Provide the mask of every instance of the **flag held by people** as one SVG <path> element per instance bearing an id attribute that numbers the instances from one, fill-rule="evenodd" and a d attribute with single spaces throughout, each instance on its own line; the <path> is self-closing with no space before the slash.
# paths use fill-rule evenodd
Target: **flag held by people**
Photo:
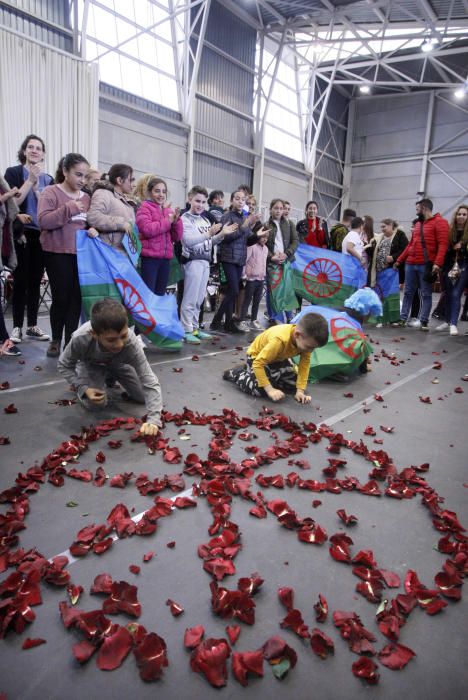
<path id="1" fill-rule="evenodd" d="M 309 382 L 313 383 L 337 373 L 350 375 L 357 371 L 360 366 L 372 352 L 372 347 L 367 340 L 360 323 L 345 312 L 342 312 L 322 306 L 310 305 L 293 318 L 292 323 L 297 323 L 305 314 L 313 312 L 321 315 L 327 320 L 329 331 L 328 344 L 313 351 L 310 363 Z"/>
<path id="2" fill-rule="evenodd" d="M 283 265 L 268 265 L 268 285 L 270 297 L 270 301 L 273 311 L 277 313 L 284 311 L 291 311 L 297 309 L 298 305 L 298 301 L 294 289 L 290 262 L 286 261 Z"/>
<path id="3" fill-rule="evenodd" d="M 390 323 L 399 321 L 400 317 L 400 302 L 399 275 L 398 271 L 391 268 L 387 268 L 377 273 L 376 278 L 376 283 L 373 289 L 377 294 L 382 302 L 383 308 L 383 316 L 377 320 L 383 323 Z"/>
<path id="4" fill-rule="evenodd" d="M 295 291 L 299 296 L 308 300 L 314 304 L 330 307 L 342 307 L 345 300 L 355 291 L 366 284 L 366 273 L 356 258 L 352 256 L 303 244 L 299 244 L 295 254 L 295 259 L 291 264 L 292 279 Z"/>
<path id="5" fill-rule="evenodd" d="M 96 301 L 106 297 L 117 299 L 124 305 L 142 334 L 146 336 L 151 343 L 158 347 L 171 350 L 179 350 L 182 346 L 182 340 L 185 334 L 177 314 L 177 307 L 174 295 L 157 296 L 150 291 L 126 256 L 96 238 L 90 238 L 85 231 L 78 231 L 76 235 L 78 267 L 84 314 L 89 318 L 92 305 Z"/>

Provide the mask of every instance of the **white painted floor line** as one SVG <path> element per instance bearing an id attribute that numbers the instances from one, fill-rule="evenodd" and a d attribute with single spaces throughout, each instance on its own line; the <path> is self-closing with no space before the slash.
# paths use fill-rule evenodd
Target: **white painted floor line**
<path id="1" fill-rule="evenodd" d="M 66 383 L 64 379 L 59 378 L 57 379 L 48 381 L 24 386 L 20 387 L 16 387 L 5 390 L 0 393 L 0 396 L 16 393 L 33 389 L 62 384 Z M 171 359 L 154 362 L 149 363 L 151 367 L 167 364 L 176 364 L 180 362 L 191 361 L 193 356 L 186 356 L 182 357 L 174 356 Z M 194 352 L 201 360 L 201 358 L 214 356 L 236 351 L 235 347 L 223 350 L 215 351 L 208 353 L 199 354 Z M 250 346 L 246 345 L 241 349 L 245 350 Z"/>
<path id="2" fill-rule="evenodd" d="M 355 403 L 347 409 L 335 414 L 328 418 L 321 421 L 320 422 L 331 426 L 340 421 L 363 409 L 364 405 L 368 406 L 375 402 L 374 393 L 372 395 Z M 434 360 L 431 364 L 390 385 L 380 392 L 377 392 L 383 397 L 391 393 L 397 389 L 432 370 L 434 365 Z M 80 560 L 71 555 L 70 551 L 67 550 L 56 556 L 67 556 L 69 560 L 69 565 Z M 192 488 L 189 489 L 170 498 L 170 500 L 174 500 L 178 497 L 184 497 L 191 496 L 195 498 L 192 494 Z M 454 353 L 445 361 L 445 363 L 455 358 L 466 352 L 464 348 Z M 138 522 L 143 516 L 145 511 L 143 511 L 132 517 L 133 522 Z M 119 539 L 116 534 L 110 535 L 114 541 Z M 211 355 L 220 353 L 209 353 Z M 192 358 L 182 358 L 186 360 Z"/>
<path id="3" fill-rule="evenodd" d="M 49 561 L 58 556 L 66 556 L 69 561 L 69 565 L 78 561 L 82 558 L 80 557 L 75 557 L 71 554 L 69 548 L 54 557 L 50 557 Z M 169 498 L 172 502 L 178 498 L 191 497 L 192 495 L 192 488 L 190 488 Z M 143 511 L 138 514 L 130 518 L 137 524 L 141 519 L 146 511 Z M 117 535 L 114 533 L 108 536 L 115 541 L 119 539 Z M 149 505 L 148 509 L 153 506 Z M 175 507 L 173 505 L 173 510 Z"/>

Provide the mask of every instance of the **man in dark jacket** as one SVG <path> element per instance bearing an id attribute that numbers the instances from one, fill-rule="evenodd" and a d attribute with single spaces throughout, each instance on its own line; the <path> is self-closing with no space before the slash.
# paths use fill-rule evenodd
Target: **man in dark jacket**
<path id="1" fill-rule="evenodd" d="M 443 264 L 448 246 L 449 223 L 439 213 L 433 214 L 433 202 L 429 199 L 422 199 L 416 205 L 419 210 L 418 219 L 413 226 L 411 240 L 396 262 L 395 267 L 405 263 L 405 283 L 400 325 L 406 325 L 411 308 L 414 294 L 419 288 L 421 291 L 422 303 L 420 312 L 421 330 L 428 331 L 428 324 L 432 303 L 432 280 L 428 278 L 431 273 L 435 275 L 439 271 Z"/>
<path id="2" fill-rule="evenodd" d="M 344 209 L 341 222 L 338 223 L 333 226 L 330 232 L 330 249 L 342 253 L 342 243 L 344 238 L 350 230 L 352 219 L 356 217 L 356 211 L 352 209 Z"/>

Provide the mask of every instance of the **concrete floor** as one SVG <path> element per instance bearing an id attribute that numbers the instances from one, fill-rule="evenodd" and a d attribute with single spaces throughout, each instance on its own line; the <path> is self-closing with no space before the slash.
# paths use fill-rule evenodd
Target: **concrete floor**
<path id="1" fill-rule="evenodd" d="M 69 565 L 72 581 L 85 589 L 77 607 L 86 610 L 100 608 L 102 597 L 88 595 L 94 576 L 103 572 L 137 585 L 143 613 L 138 621 L 166 640 L 170 665 L 156 684 L 141 682 L 132 656 L 111 674 L 98 670 L 94 659 L 82 667 L 74 661 L 71 648 L 79 636 L 63 628 L 57 604 L 67 598 L 65 590 L 43 585 L 43 604 L 34 608 L 37 618 L 19 637 L 10 631 L 0 643 L 0 690 L 10 699 L 150 698 L 155 695 L 166 700 L 196 698 L 268 698 L 284 695 L 295 700 L 356 698 L 449 700 L 464 696 L 468 681 L 466 661 L 466 601 L 454 602 L 433 618 L 416 609 L 401 632 L 400 641 L 418 654 L 403 671 L 391 671 L 380 665 L 380 684 L 372 688 L 353 676 L 351 666 L 356 660 L 330 619 L 332 610 L 355 610 L 377 638 L 377 650 L 390 641 L 381 635 L 375 622 L 376 607 L 357 593 L 351 568 L 330 558 L 327 543 L 320 547 L 300 543 L 293 532 L 280 527 L 271 512 L 263 521 L 249 516 L 250 502 L 234 497 L 231 520 L 240 526 L 243 548 L 235 559 L 236 573 L 219 584 L 234 590 L 238 578 L 258 571 L 265 582 L 256 597 L 256 622 L 252 627 L 239 622 L 242 631 L 234 651 L 256 650 L 271 636 L 280 634 L 298 653 L 298 664 L 282 682 L 276 680 L 266 662 L 264 679 L 252 678 L 243 689 L 229 672 L 228 685 L 219 692 L 191 670 L 183 642 L 185 628 L 203 624 L 208 637 L 225 637 L 225 626 L 239 621 L 221 619 L 210 612 L 210 580 L 197 554 L 198 545 L 209 540 L 207 529 L 213 520 L 205 498 L 199 498 L 197 508 L 175 511 L 171 517 L 160 520 L 156 535 L 119 540 L 101 557 L 92 554 Z M 468 478 L 466 441 L 468 384 L 461 379 L 468 371 L 468 337 L 454 337 L 408 329 L 371 330 L 375 353 L 391 355 L 398 363 L 380 355 L 371 373 L 347 384 L 325 382 L 311 387 L 312 405 L 300 407 L 290 398 L 274 408 L 298 421 L 325 422 L 350 440 L 363 438 L 368 446 L 387 450 L 398 468 L 429 462 L 428 482 L 467 525 Z M 267 499 L 284 498 L 301 517 L 312 516 L 331 534 L 346 530 L 354 540 L 353 551 L 372 549 L 380 567 L 397 572 L 402 578 L 412 568 L 429 588 L 446 558 L 434 549 L 440 535 L 418 497 L 411 500 L 366 497 L 353 491 L 334 495 L 287 488 L 261 488 Z M 21 366 L 14 358 L 0 358 L 0 382 L 9 381 L 11 389 L 0 392 L 0 435 L 8 435 L 12 444 L 0 447 L 0 491 L 13 485 L 18 472 L 22 472 L 83 426 L 97 421 L 78 406 L 57 406 L 54 401 L 72 396 L 57 376 L 54 361 L 45 357 L 46 344 L 24 340 Z M 242 359 L 247 337 L 226 338 L 169 356 L 148 351 L 148 357 L 161 382 L 166 410 L 179 413 L 184 406 L 210 414 L 220 414 L 225 406 L 255 419 L 266 401 L 247 398 L 221 379 L 223 370 Z M 123 502 L 137 514 L 150 506 L 153 498 L 140 496 L 133 482 L 121 491 L 68 479 L 62 489 L 46 484 L 30 498 L 31 508 L 19 540 L 23 548 L 35 547 L 48 558 L 67 550 L 79 529 L 87 524 L 103 522 L 115 503 Z M 102 449 L 106 454 L 105 471 L 111 475 L 125 471 L 148 472 L 152 477 L 181 472 L 183 465 L 163 463 L 161 453 L 150 456 L 143 445 L 129 442 L 129 433 L 117 430 L 110 438 L 124 440 L 121 450 L 109 450 L 106 438 L 91 444 L 78 466 L 96 470 L 95 453 Z M 278 626 L 286 613 L 277 599 L 277 588 L 290 585 L 296 592 L 295 604 L 310 627 L 318 626 L 335 641 L 335 655 L 322 662 L 295 633 Z M 295 468 L 304 479 L 321 479 L 328 455 L 325 441 L 297 455 L 310 461 L 311 470 L 302 472 L 282 458 L 257 470 L 265 475 L 286 474 Z M 192 451 L 206 459 L 212 434 L 207 427 L 185 426 L 192 440 L 181 442 L 177 427 L 170 422 L 163 433 L 184 455 Z M 343 474 L 355 475 L 364 483 L 371 465 L 347 449 L 340 456 L 348 462 Z M 331 607 L 328 621 L 317 626 L 313 606 L 321 592 Z M 340 507 L 360 518 L 353 530 L 344 528 L 335 513 Z M 234 462 L 244 459 L 246 443 L 234 438 L 230 454 Z M 98 417 L 133 414 L 136 405 L 124 403 Z M 164 602 L 170 597 L 186 608 L 181 617 L 173 618 Z M 48 643 L 27 651 L 20 649 L 26 637 L 46 639 Z M 270 433 L 251 427 L 263 449 L 273 441 Z M 362 432 L 367 425 L 373 425 L 384 445 L 376 445 Z M 142 556 L 150 549 L 157 553 L 152 561 L 143 565 Z M 19 413 L 6 415 L 2 409 L 13 401 Z M 138 577 L 128 571 L 130 563 L 142 566 Z M 111 618 L 123 625 L 131 620 L 120 614 Z M 432 396 L 432 405 L 420 403 L 419 395 Z M 395 426 L 392 434 L 381 431 L 380 425 Z M 323 502 L 316 510 L 310 505 L 315 497 Z M 403 587 L 385 593 L 389 598 L 403 591 Z M 443 362 L 441 370 L 433 370 L 434 359 Z M 197 479 L 185 476 L 187 490 Z M 376 393 L 383 395 L 383 403 L 373 400 Z M 174 549 L 165 547 L 170 540 L 177 542 Z M 79 504 L 75 508 L 65 507 L 70 500 Z M 191 362 L 193 352 L 200 356 L 199 362 Z M 173 373 L 173 367 L 183 367 L 183 373 Z M 452 391 L 459 385 L 465 390 L 459 394 Z M 174 496 L 168 489 L 159 495 Z"/>

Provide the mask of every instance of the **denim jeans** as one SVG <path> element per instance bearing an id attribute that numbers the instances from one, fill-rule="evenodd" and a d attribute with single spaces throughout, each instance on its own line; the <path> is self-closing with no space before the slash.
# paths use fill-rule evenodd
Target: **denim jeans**
<path id="1" fill-rule="evenodd" d="M 446 295 L 446 322 L 452 325 L 457 325 L 461 306 L 461 299 L 464 289 L 468 283 L 468 264 L 465 263 L 460 265 L 461 273 L 456 283 L 454 285 L 448 277 L 448 270 L 444 270 L 444 276 Z"/>
<path id="2" fill-rule="evenodd" d="M 432 305 L 432 283 L 427 282 L 423 279 L 425 268 L 424 264 L 419 265 L 413 264 L 405 264 L 405 281 L 404 294 L 401 313 L 401 319 L 406 321 L 409 316 L 414 295 L 419 288 L 421 296 L 421 305 L 420 318 L 421 322 L 428 322 Z"/>

